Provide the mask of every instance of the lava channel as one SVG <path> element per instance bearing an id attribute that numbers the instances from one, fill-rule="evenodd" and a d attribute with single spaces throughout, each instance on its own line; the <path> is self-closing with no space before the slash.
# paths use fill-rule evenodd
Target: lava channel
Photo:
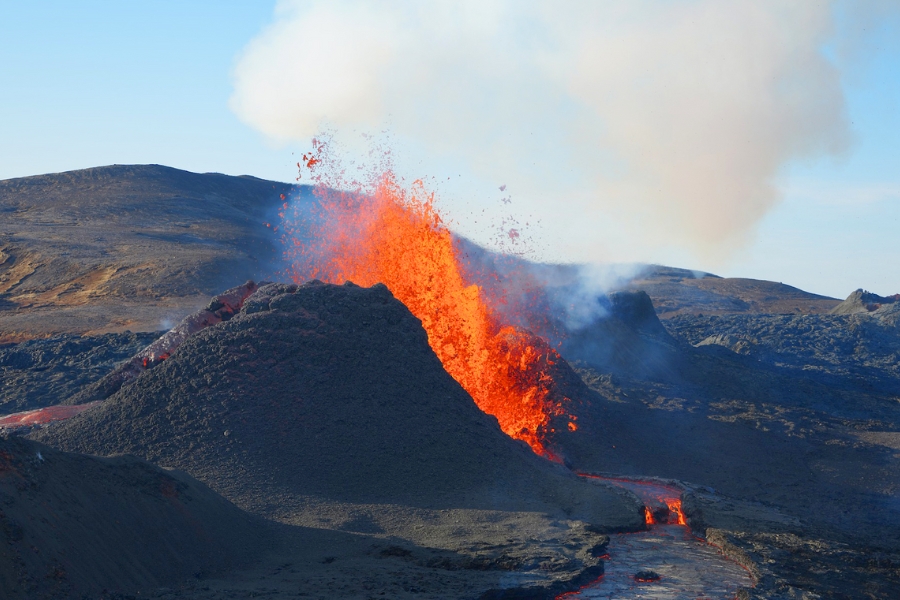
<path id="1" fill-rule="evenodd" d="M 603 480 L 633 491 L 645 504 L 648 530 L 632 533 L 611 535 L 603 578 L 579 591 L 562 596 L 568 600 L 581 599 L 607 599 L 611 600 L 645 598 L 664 600 L 690 598 L 702 598 L 728 600 L 735 599 L 740 589 L 753 587 L 756 583 L 747 570 L 725 556 L 714 546 L 692 535 L 681 509 L 680 490 L 676 487 L 655 482 L 581 474 L 584 476 Z"/>

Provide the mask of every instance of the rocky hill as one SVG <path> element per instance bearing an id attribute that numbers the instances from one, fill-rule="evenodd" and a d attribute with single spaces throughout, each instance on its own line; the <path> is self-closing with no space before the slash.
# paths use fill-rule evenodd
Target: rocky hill
<path id="1" fill-rule="evenodd" d="M 890 324 L 898 324 L 897 316 L 900 311 L 900 294 L 884 297 L 868 292 L 862 289 L 858 289 L 842 302 L 831 310 L 831 314 L 843 314 L 872 313 L 882 321 L 886 321 Z"/>
<path id="2" fill-rule="evenodd" d="M 682 314 L 718 315 L 723 314 L 817 314 L 828 313 L 838 304 L 839 300 L 810 293 L 782 283 L 742 278 L 724 278 L 708 273 L 655 265 L 648 265 L 639 275 L 628 283 L 625 289 L 645 291 L 650 297 L 660 318 L 665 319 Z"/>
<path id="3" fill-rule="evenodd" d="M 368 289 L 312 283 L 302 286 L 266 285 L 249 297 L 236 317 L 189 337 L 169 358 L 109 398 L 103 405 L 34 435 L 61 448 L 94 454 L 130 453 L 189 472 L 240 505 L 266 515 L 289 516 L 298 496 L 313 496 L 348 502 L 400 502 L 416 506 L 557 511 L 616 529 L 641 526 L 640 507 L 533 454 L 527 447 L 504 436 L 493 418 L 481 413 L 460 386 L 442 369 L 418 320 L 381 285 Z"/>
<path id="4" fill-rule="evenodd" d="M 276 221 L 282 195 L 302 190 L 290 185 L 253 178 L 191 173 L 157 165 L 112 166 L 0 181 L 0 343 L 64 333 L 93 333 L 160 330 L 205 302 L 214 293 L 273 268 L 281 256 L 267 222 Z"/>

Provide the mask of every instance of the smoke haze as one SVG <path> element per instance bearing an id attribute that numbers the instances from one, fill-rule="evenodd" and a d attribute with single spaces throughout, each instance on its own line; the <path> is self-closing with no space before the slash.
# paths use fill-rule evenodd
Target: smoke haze
<path id="1" fill-rule="evenodd" d="M 658 253 L 672 247 L 707 257 L 725 255 L 748 240 L 760 219 L 780 198 L 775 178 L 789 161 L 841 154 L 851 142 L 838 66 L 823 50 L 834 38 L 834 6 L 818 1 L 779 2 L 706 0 L 549 3 L 536 1 L 370 2 L 339 0 L 326 2 L 279 2 L 274 22 L 248 45 L 236 62 L 231 107 L 241 119 L 274 140 L 306 142 L 326 125 L 341 133 L 389 130 L 430 164 L 444 164 L 494 190 L 507 182 L 519 209 L 540 220 L 560 253 L 550 259 L 662 260 Z M 473 221 L 453 214 L 464 234 L 484 240 Z"/>

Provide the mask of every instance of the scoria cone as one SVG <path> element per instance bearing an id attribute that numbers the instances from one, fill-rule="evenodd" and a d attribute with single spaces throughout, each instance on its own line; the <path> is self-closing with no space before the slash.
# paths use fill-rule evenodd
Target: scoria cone
<path id="1" fill-rule="evenodd" d="M 537 457 L 523 444 L 504 436 L 494 419 L 478 410 L 471 398 L 441 367 L 418 320 L 382 284 L 364 289 L 351 284 L 339 286 L 312 282 L 303 286 L 267 284 L 248 298 L 237 316 L 192 335 L 165 361 L 116 393 L 102 406 L 34 435 L 63 447 L 96 454 L 129 453 L 186 470 L 237 503 L 255 512 L 287 519 L 303 497 L 362 503 L 400 502 L 409 506 L 533 510 L 580 518 L 608 528 L 641 527 L 640 503 L 625 493 L 578 479 L 564 468 Z"/>

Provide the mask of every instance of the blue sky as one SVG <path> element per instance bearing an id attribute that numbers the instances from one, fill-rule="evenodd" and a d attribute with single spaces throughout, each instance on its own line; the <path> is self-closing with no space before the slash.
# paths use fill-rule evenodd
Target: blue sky
<path id="1" fill-rule="evenodd" d="M 226 103 L 231 91 L 230 74 L 237 54 L 260 29 L 272 19 L 272 2 L 186 2 L 156 1 L 149 3 L 101 1 L 57 2 L 2 2 L 0 9 L 0 179 L 110 164 L 158 163 L 194 171 L 214 171 L 289 180 L 294 176 L 290 153 L 266 144 L 263 137 L 234 118 Z"/>
<path id="2" fill-rule="evenodd" d="M 233 73 L 247 46 L 278 19 L 273 2 L 0 2 L 0 179 L 119 163 L 158 163 L 198 172 L 214 171 L 290 181 L 295 177 L 293 153 L 308 148 L 300 137 L 274 141 L 236 115 L 228 105 L 235 91 Z M 849 22 L 837 16 L 837 42 L 820 50 L 837 66 L 852 139 L 841 152 L 811 154 L 782 163 L 774 179 L 782 198 L 747 230 L 746 241 L 719 257 L 673 241 L 641 254 L 620 243 L 614 252 L 591 251 L 594 260 L 647 260 L 734 276 L 782 281 L 813 292 L 842 297 L 860 286 L 884 295 L 900 292 L 900 40 L 896 12 L 892 21 L 869 23 L 848 54 L 838 48 Z M 449 211 L 476 213 L 482 202 L 496 208 L 495 184 L 505 182 L 506 171 L 493 176 L 482 166 L 468 170 L 454 155 L 438 153 L 409 162 L 410 175 L 443 177 L 451 172 L 468 183 L 443 188 L 458 201 L 446 203 Z M 434 145 L 401 136 L 399 144 L 409 152 L 426 154 Z M 542 238 L 544 248 L 565 235 L 565 221 L 547 225 L 549 233 Z M 450 214 L 465 230 L 467 216 Z"/>

